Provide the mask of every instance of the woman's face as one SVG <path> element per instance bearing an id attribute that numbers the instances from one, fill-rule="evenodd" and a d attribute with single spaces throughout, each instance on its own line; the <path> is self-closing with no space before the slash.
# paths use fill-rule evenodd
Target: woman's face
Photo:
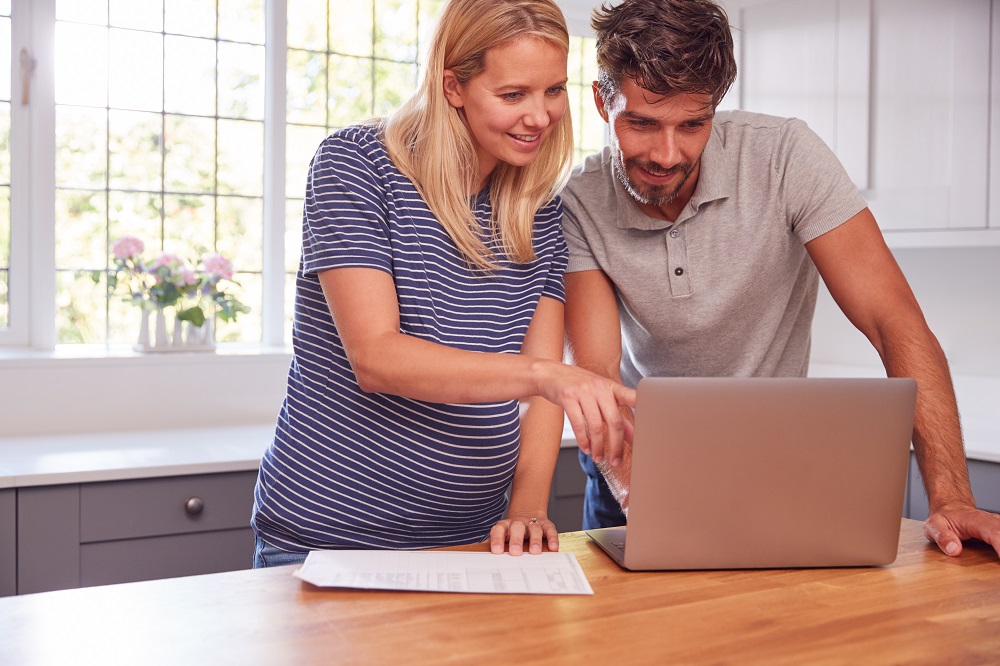
<path id="1" fill-rule="evenodd" d="M 536 158 L 543 142 L 566 111 L 567 55 L 556 43 L 534 37 L 522 37 L 490 49 L 486 55 L 486 66 L 484 72 L 462 85 L 450 70 L 445 70 L 444 85 L 446 97 L 452 106 L 461 110 L 471 133 L 479 162 L 480 188 L 500 161 L 515 166 L 526 166 Z"/>

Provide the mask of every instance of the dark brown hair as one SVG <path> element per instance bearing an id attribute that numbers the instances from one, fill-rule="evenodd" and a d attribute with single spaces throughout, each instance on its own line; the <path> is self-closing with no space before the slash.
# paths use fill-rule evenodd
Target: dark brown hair
<path id="1" fill-rule="evenodd" d="M 624 76 L 632 79 L 643 88 L 657 95 L 666 96 L 681 93 L 711 95 L 713 108 L 719 103 L 736 78 L 736 65 L 728 17 L 724 9 L 710 0 L 625 0 L 621 4 L 611 7 L 604 5 L 594 10 L 591 24 L 597 35 L 598 84 L 603 98 L 610 99 L 618 92 Z"/>

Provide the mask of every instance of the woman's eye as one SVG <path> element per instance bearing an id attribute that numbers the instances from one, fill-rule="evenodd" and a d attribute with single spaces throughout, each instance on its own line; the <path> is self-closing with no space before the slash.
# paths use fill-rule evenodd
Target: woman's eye
<path id="1" fill-rule="evenodd" d="M 566 91 L 566 87 L 562 85 L 558 85 L 548 89 L 547 93 L 551 95 L 557 95 L 562 93 Z"/>
<path id="2" fill-rule="evenodd" d="M 507 93 L 502 96 L 505 100 L 511 101 L 515 101 L 521 98 L 522 93 L 518 92 L 510 92 L 512 93 Z"/>

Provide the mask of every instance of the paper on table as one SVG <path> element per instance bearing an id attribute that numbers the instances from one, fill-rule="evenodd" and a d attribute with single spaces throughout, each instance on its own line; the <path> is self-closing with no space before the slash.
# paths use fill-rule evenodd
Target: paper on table
<path id="1" fill-rule="evenodd" d="M 480 593 L 555 594 L 594 594 L 573 553 L 551 552 L 517 557 L 480 552 L 337 550 L 310 551 L 305 562 L 293 575 L 317 586 L 394 590 Z"/>

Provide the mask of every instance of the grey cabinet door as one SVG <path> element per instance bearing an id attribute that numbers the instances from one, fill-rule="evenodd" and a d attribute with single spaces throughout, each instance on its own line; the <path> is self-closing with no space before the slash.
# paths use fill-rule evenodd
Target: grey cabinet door
<path id="1" fill-rule="evenodd" d="M 12 489 L 2 489 L 0 493 L 0 596 L 8 596 L 16 594 L 16 491 Z"/>
<path id="2" fill-rule="evenodd" d="M 968 460 L 970 482 L 977 506 L 981 509 L 1000 514 L 1000 463 L 977 460 Z M 918 520 L 925 520 L 929 514 L 929 503 L 916 462 L 915 455 L 911 453 L 911 459 L 908 483 L 909 493 L 909 517 Z"/>
<path id="3" fill-rule="evenodd" d="M 548 510 L 548 518 L 553 521 L 560 532 L 579 531 L 582 526 L 583 498 L 586 481 L 586 477 L 578 461 L 578 449 L 574 447 L 560 450 L 553 479 Z"/>

